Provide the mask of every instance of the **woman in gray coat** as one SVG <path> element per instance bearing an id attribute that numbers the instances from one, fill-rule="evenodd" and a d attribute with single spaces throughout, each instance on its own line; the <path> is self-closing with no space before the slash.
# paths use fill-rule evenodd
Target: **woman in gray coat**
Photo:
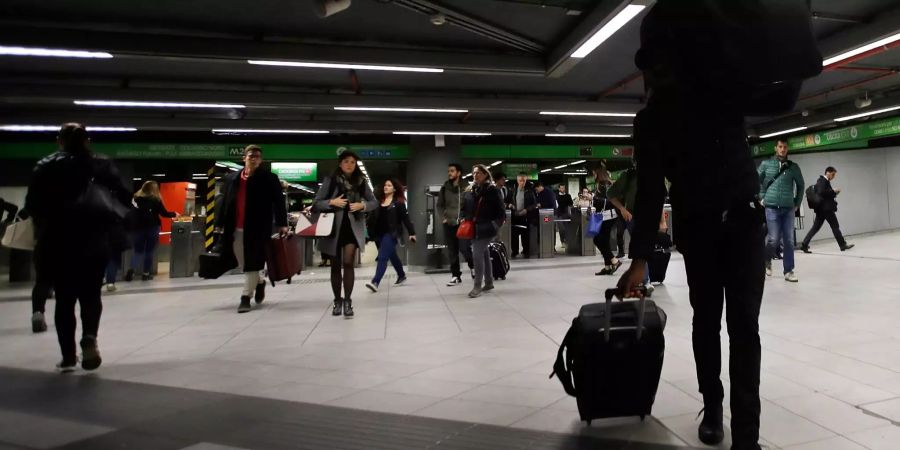
<path id="1" fill-rule="evenodd" d="M 377 209 L 378 205 L 366 177 L 358 166 L 359 157 L 351 151 L 344 151 L 339 157 L 339 166 L 332 175 L 324 180 L 315 198 L 314 207 L 315 212 L 326 212 L 330 211 L 335 213 L 334 227 L 331 235 L 319 241 L 318 248 L 323 254 L 332 255 L 331 274 L 331 282 L 334 298 L 333 315 L 337 316 L 342 314 L 346 317 L 354 316 L 351 297 L 355 280 L 354 266 L 356 249 L 362 249 L 365 243 L 365 212 Z M 342 284 L 344 289 L 344 297 L 340 296 Z"/>

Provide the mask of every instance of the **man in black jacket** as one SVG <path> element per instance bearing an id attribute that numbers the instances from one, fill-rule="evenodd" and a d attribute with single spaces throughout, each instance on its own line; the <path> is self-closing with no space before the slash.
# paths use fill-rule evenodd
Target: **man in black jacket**
<path id="1" fill-rule="evenodd" d="M 556 195 L 557 204 L 556 219 L 565 222 L 558 222 L 557 227 L 561 241 L 564 246 L 566 245 L 566 230 L 568 222 L 571 218 L 570 208 L 574 206 L 573 198 L 567 192 L 565 183 L 560 183 Z"/>
<path id="2" fill-rule="evenodd" d="M 532 228 L 537 227 L 538 217 L 538 201 L 532 185 L 528 180 L 527 174 L 519 173 L 517 177 L 517 184 L 509 193 L 506 198 L 507 208 L 513 211 L 512 218 L 512 259 L 519 255 L 519 241 L 521 240 L 523 258 L 530 258 L 531 245 L 530 236 Z"/>
<path id="3" fill-rule="evenodd" d="M 815 205 L 815 219 L 812 227 L 804 239 L 800 248 L 805 253 L 811 253 L 809 246 L 811 240 L 821 228 L 823 223 L 827 221 L 842 252 L 854 248 L 854 244 L 848 244 L 842 235 L 836 215 L 837 209 L 836 197 L 840 194 L 841 190 L 832 188 L 831 183 L 836 176 L 837 170 L 830 166 L 826 168 L 824 175 L 819 177 L 814 189 L 818 198 L 818 204 Z"/>
<path id="4" fill-rule="evenodd" d="M 274 222 L 282 236 L 288 233 L 287 215 L 283 192 L 278 177 L 268 170 L 259 169 L 263 161 L 261 147 L 249 144 L 244 151 L 244 169 L 226 176 L 223 181 L 223 191 L 222 201 L 216 221 L 217 232 L 223 233 L 224 242 L 222 256 L 228 259 L 234 258 L 245 273 L 245 281 L 237 313 L 245 313 L 251 310 L 250 298 L 252 294 L 257 304 L 265 299 L 265 280 L 263 270 L 266 260 L 266 246 L 272 235 Z"/>

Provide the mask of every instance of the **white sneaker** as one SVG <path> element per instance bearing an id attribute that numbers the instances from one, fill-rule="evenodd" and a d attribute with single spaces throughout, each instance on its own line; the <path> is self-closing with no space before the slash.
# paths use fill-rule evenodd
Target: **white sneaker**
<path id="1" fill-rule="evenodd" d="M 793 271 L 792 271 L 785 274 L 785 280 L 789 282 L 793 282 L 795 283 L 799 281 L 798 277 L 795 275 Z"/>
<path id="2" fill-rule="evenodd" d="M 109 292 L 115 292 L 117 289 L 116 285 L 114 283 L 110 283 L 106 285 L 106 290 Z"/>
<path id="3" fill-rule="evenodd" d="M 447 284 L 447 286 L 456 286 L 462 284 L 462 281 L 460 277 L 453 277 Z"/>
<path id="4" fill-rule="evenodd" d="M 365 284 L 365 286 L 369 289 L 374 293 L 378 291 L 378 285 L 371 282 Z"/>
<path id="5" fill-rule="evenodd" d="M 769 277 L 773 276 L 772 266 L 771 261 L 770 261 L 766 263 L 766 275 Z"/>

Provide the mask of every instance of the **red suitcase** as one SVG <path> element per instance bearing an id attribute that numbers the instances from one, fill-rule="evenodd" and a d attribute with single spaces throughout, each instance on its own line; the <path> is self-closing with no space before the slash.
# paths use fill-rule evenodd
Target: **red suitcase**
<path id="1" fill-rule="evenodd" d="M 281 237 L 274 235 L 270 240 L 266 250 L 267 260 L 267 271 L 269 279 L 274 287 L 276 282 L 286 280 L 289 284 L 293 276 L 299 274 L 301 269 L 300 239 L 291 234 L 286 237 Z"/>

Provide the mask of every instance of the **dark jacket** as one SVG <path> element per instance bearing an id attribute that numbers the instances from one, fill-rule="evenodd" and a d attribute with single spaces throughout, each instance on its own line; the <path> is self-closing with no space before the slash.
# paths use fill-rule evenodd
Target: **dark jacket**
<path id="1" fill-rule="evenodd" d="M 399 240 L 403 234 L 403 229 L 404 225 L 410 237 L 416 234 L 409 216 L 405 202 L 400 202 L 395 200 L 386 208 L 387 216 L 388 232 Z M 377 241 L 380 240 L 382 233 L 380 233 L 377 227 L 382 209 L 380 203 L 379 206 L 368 214 L 367 225 L 369 232 L 369 236 Z"/>
<path id="2" fill-rule="evenodd" d="M 125 205 L 131 205 L 131 194 L 124 185 L 114 164 L 106 158 L 90 155 L 75 155 L 68 152 L 60 151 L 46 157 L 36 164 L 24 205 L 34 222 L 37 242 L 36 257 L 48 262 L 48 276 L 55 276 L 72 269 L 72 265 L 105 263 L 109 253 L 109 233 L 113 225 L 106 221 L 85 216 L 78 203 L 93 178 L 94 184 L 108 189 L 113 199 Z"/>
<path id="3" fill-rule="evenodd" d="M 816 212 L 820 213 L 837 212 L 837 204 L 836 200 L 837 194 L 834 190 L 829 180 L 824 176 L 820 176 L 815 187 L 815 191 L 819 197 L 819 204 L 817 205 Z"/>
<path id="4" fill-rule="evenodd" d="M 540 209 L 552 209 L 556 210 L 557 208 L 556 196 L 553 192 L 546 188 L 542 192 L 538 193 L 536 191 L 536 198 L 539 205 Z"/>
<path id="5" fill-rule="evenodd" d="M 492 238 L 496 236 L 500 227 L 506 216 L 504 205 L 499 191 L 496 186 L 491 183 L 483 187 L 476 187 L 467 193 L 465 198 L 464 217 L 475 222 L 475 239 L 485 239 Z"/>
<path id="6" fill-rule="evenodd" d="M 138 208 L 133 213 L 133 220 L 130 225 L 136 230 L 143 230 L 161 226 L 160 216 L 168 218 L 172 218 L 176 217 L 176 213 L 167 210 L 161 200 L 151 197 L 147 197 L 135 196 L 134 201 Z"/>
<path id="7" fill-rule="evenodd" d="M 528 223 L 537 224 L 539 218 L 537 197 L 532 184 L 530 182 L 526 182 L 524 189 L 524 202 L 527 213 L 524 218 Z M 517 203 L 516 199 L 519 191 L 519 187 L 516 183 L 510 190 L 505 201 L 508 205 L 513 205 L 513 216 L 512 214 L 513 220 L 519 221 L 523 220 L 522 216 L 517 216 L 516 211 Z"/>
<path id="8" fill-rule="evenodd" d="M 269 171 L 258 169 L 255 174 L 247 179 L 243 242 L 244 246 L 244 271 L 256 271 L 264 269 L 266 257 L 266 246 L 273 233 L 273 223 L 279 227 L 287 227 L 287 215 L 284 195 L 278 177 Z M 229 260 L 234 257 L 232 245 L 236 223 L 236 203 L 241 171 L 227 175 L 223 181 L 223 192 L 216 219 L 216 226 L 223 230 L 223 243 L 221 250 L 223 257 Z"/>
<path id="9" fill-rule="evenodd" d="M 573 199 L 570 194 L 567 193 L 561 194 L 557 191 L 555 194 L 557 203 L 557 215 L 562 216 L 568 216 L 570 212 L 569 208 L 575 205 L 574 204 Z"/>
<path id="10" fill-rule="evenodd" d="M 609 191 L 612 185 L 604 183 L 599 183 L 593 194 L 593 207 L 598 211 L 610 210 L 615 208 L 613 204 L 608 199 Z"/>
<path id="11" fill-rule="evenodd" d="M 448 179 L 441 188 L 438 195 L 436 207 L 439 218 L 446 220 L 448 225 L 458 225 L 466 189 L 469 187 L 469 182 L 461 178 L 458 186 Z"/>

